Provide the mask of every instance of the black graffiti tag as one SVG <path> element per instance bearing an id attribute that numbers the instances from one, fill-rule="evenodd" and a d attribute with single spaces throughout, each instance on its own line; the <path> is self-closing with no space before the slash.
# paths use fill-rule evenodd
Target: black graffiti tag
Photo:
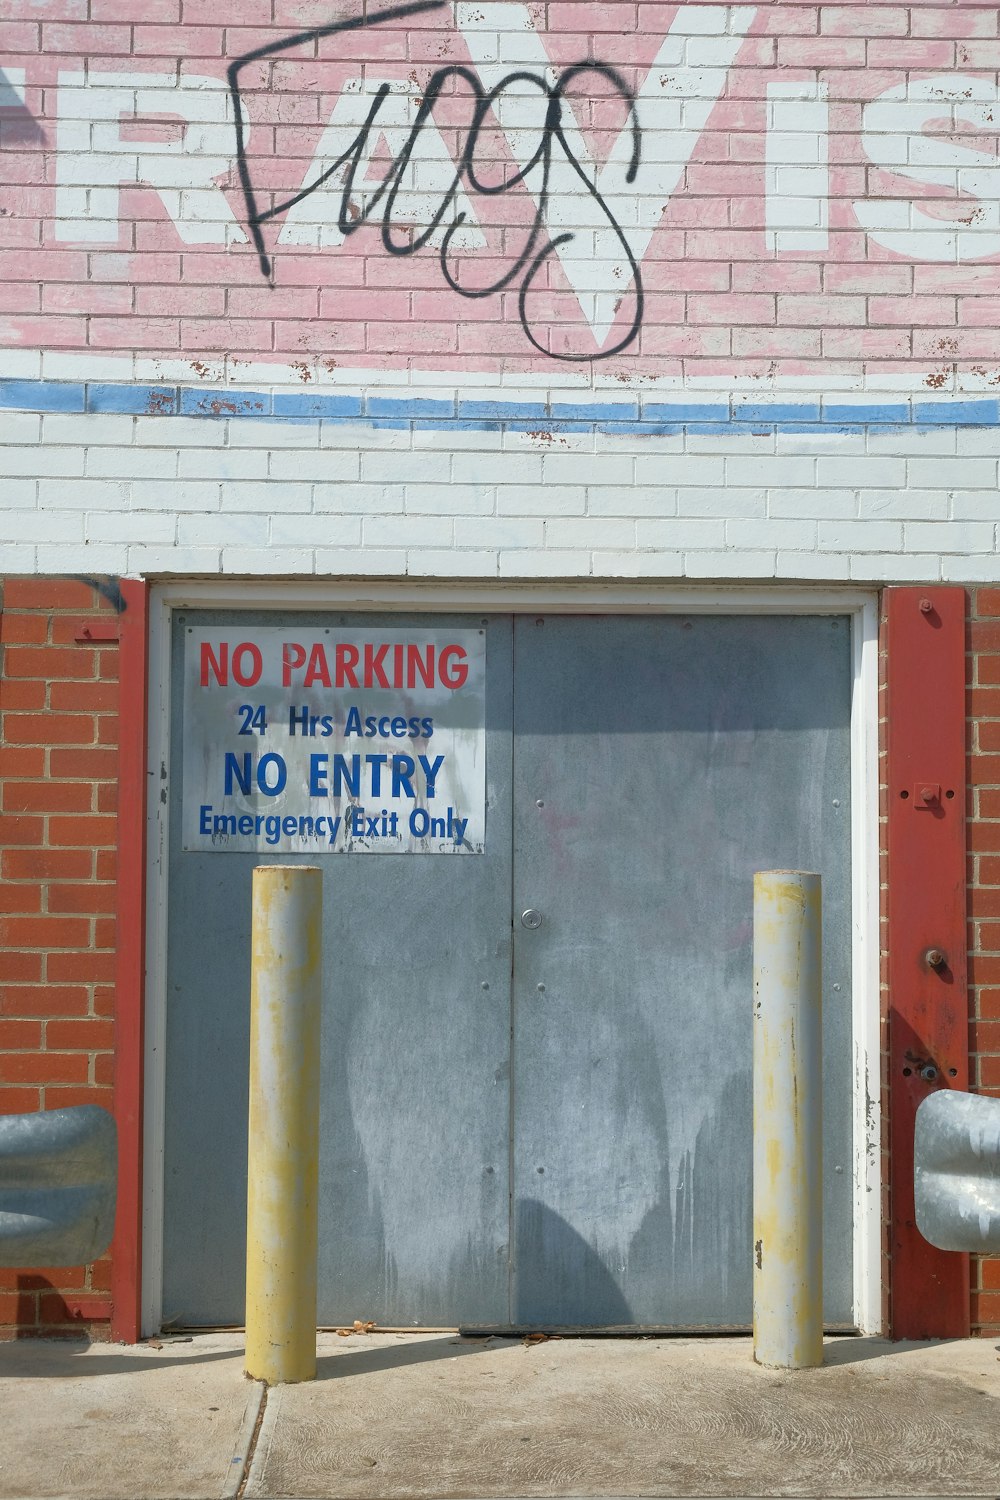
<path id="1" fill-rule="evenodd" d="M 437 69 L 429 79 L 408 136 L 400 152 L 360 213 L 353 198 L 355 180 L 390 86 L 384 84 L 373 96 L 368 115 L 348 149 L 301 192 L 269 208 L 259 207 L 246 150 L 245 116 L 239 73 L 247 65 L 321 37 L 388 23 L 442 8 L 442 0 L 419 0 L 366 17 L 360 16 L 289 37 L 246 54 L 229 65 L 228 78 L 235 116 L 238 170 L 246 209 L 246 220 L 264 278 L 273 280 L 273 262 L 265 246 L 263 226 L 292 208 L 346 168 L 337 225 L 345 239 L 376 220 L 381 224 L 381 244 L 388 255 L 406 257 L 422 251 L 451 213 L 439 250 L 440 271 L 447 284 L 461 297 L 475 299 L 493 296 L 519 281 L 518 313 L 526 337 L 537 350 L 557 360 L 579 362 L 610 358 L 631 345 L 643 324 L 644 294 L 640 267 L 613 211 L 572 150 L 563 125 L 568 90 L 587 73 L 603 79 L 627 106 L 632 149 L 625 179 L 630 185 L 637 177 L 641 153 L 641 134 L 635 98 L 617 70 L 599 62 L 582 62 L 564 70 L 553 85 L 542 75 L 523 70 L 513 71 L 487 92 L 475 71 L 454 64 Z M 560 151 L 617 238 L 632 274 L 632 316 L 625 333 L 610 347 L 590 354 L 558 353 L 544 346 L 533 330 L 530 301 L 536 279 L 552 254 L 576 237 L 569 231 L 550 238 L 546 224 L 553 158 Z M 537 171 L 536 212 L 521 250 L 503 276 L 488 285 L 473 288 L 460 284 L 451 267 L 453 240 L 466 218 L 452 207 L 460 189 L 479 197 L 494 197 L 516 188 Z M 418 234 L 399 235 L 393 220 L 396 202 L 414 151 L 440 97 L 459 81 L 471 91 L 472 112 L 452 181 L 438 203 L 430 223 Z M 496 184 L 483 181 L 477 169 L 477 151 L 490 116 L 509 90 L 526 87 L 537 90 L 546 111 L 534 153 L 517 173 Z"/>

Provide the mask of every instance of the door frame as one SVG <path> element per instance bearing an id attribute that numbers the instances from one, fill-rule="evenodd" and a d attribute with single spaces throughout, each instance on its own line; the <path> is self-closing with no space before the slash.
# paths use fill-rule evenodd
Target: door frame
<path id="1" fill-rule="evenodd" d="M 166 972 L 168 923 L 170 728 L 170 653 L 172 613 L 179 608 L 276 610 L 328 608 L 361 612 L 493 613 L 846 615 L 851 621 L 852 685 L 851 708 L 852 1000 L 853 1067 L 854 1316 L 862 1334 L 882 1333 L 882 1160 L 879 951 L 878 734 L 878 591 L 855 588 L 641 585 L 544 582 L 532 585 L 311 581 L 292 582 L 211 580 L 152 584 L 149 607 L 147 871 L 140 1337 L 158 1332 L 162 1311 L 165 1104 Z"/>

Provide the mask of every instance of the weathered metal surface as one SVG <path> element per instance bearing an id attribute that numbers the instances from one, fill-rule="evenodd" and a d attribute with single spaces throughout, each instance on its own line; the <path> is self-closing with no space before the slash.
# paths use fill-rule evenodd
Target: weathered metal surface
<path id="1" fill-rule="evenodd" d="M 85 1105 L 50 1111 L 0 1116 L 0 1267 L 63 1266 L 87 1263 L 103 1254 L 112 1239 L 116 1205 L 117 1133 L 113 1116 L 99 1105 Z"/>
<path id="2" fill-rule="evenodd" d="M 888 906 L 890 1087 L 892 1332 L 898 1338 L 965 1336 L 969 1330 L 968 1264 L 962 1256 L 944 1254 L 917 1233 L 913 1196 L 914 1121 L 918 1107 L 935 1089 L 968 1087 L 968 1030 L 965 833 L 965 590 L 925 587 L 887 590 L 888 858 Z"/>
<path id="3" fill-rule="evenodd" d="M 914 1197 L 917 1226 L 922 1236 L 938 1250 L 986 1253 L 1000 1251 L 1000 1099 L 954 1091 L 937 1091 L 922 1102 L 916 1113 L 914 1148 Z"/>
<path id="4" fill-rule="evenodd" d="M 536 908 L 544 917 L 538 930 L 514 929 L 514 1320 L 518 1324 L 750 1325 L 752 1308 L 751 1159 L 752 873 L 765 865 L 821 870 L 826 894 L 824 1187 L 826 1316 L 849 1323 L 853 1311 L 850 864 L 849 627 L 843 618 L 679 617 L 580 618 L 531 616 L 515 624 L 515 715 L 514 914 Z"/>
<path id="5" fill-rule="evenodd" d="M 246 1368 L 248 1377 L 274 1384 L 314 1379 L 316 1368 L 320 1035 L 322 980 L 322 871 L 312 866 L 271 866 L 254 869 L 252 892 L 251 1014 L 247 1216 Z"/>
<path id="6" fill-rule="evenodd" d="M 325 861 L 318 1321 L 334 1327 L 373 1317 L 380 1325 L 450 1325 L 473 1316 L 503 1323 L 508 1317 L 508 1128 L 510 921 L 510 620 L 460 616 L 214 613 L 176 622 L 173 690 L 179 695 L 183 632 L 190 623 L 260 623 L 477 630 L 487 631 L 487 849 L 477 859 L 362 858 L 349 855 Z M 167 1003 L 163 1316 L 194 1324 L 241 1323 L 244 1315 L 250 964 L 250 890 L 255 854 L 180 853 L 178 801 L 175 796 L 184 725 L 176 696 L 168 793 L 171 813 L 170 920 Z"/>
<path id="7" fill-rule="evenodd" d="M 823 1363 L 822 1253 L 822 940 L 821 879 L 816 873 L 784 870 L 758 872 L 754 878 L 753 1132 L 754 1352 L 758 1363 L 783 1368 L 811 1368 Z"/>
<path id="8" fill-rule="evenodd" d="M 533 616 L 517 622 L 517 715 L 512 621 L 493 617 L 487 629 L 487 852 L 477 860 L 337 859 L 325 863 L 318 1314 L 321 1323 L 438 1326 L 468 1323 L 750 1326 L 750 1113 L 751 875 L 763 863 L 821 868 L 829 895 L 826 1039 L 829 1111 L 825 1122 L 828 1318 L 852 1320 L 850 957 L 849 625 L 841 619 L 550 619 L 536 627 Z M 179 838 L 171 855 L 167 1046 L 164 1316 L 196 1324 L 242 1320 L 251 855 L 181 853 Z M 271 623 L 358 626 L 358 616 L 266 614 Z M 396 628 L 480 627 L 482 620 L 389 617 Z M 176 623 L 174 685 L 179 688 L 186 612 Z M 174 712 L 172 765 L 180 767 L 184 715 Z M 179 829 L 178 800 L 168 778 L 172 838 Z M 234 616 L 216 612 L 199 622 L 220 625 Z M 540 926 L 521 926 L 525 911 L 540 914 Z M 511 1016 L 512 940 L 518 949 Z M 518 1055 L 511 1083 L 511 1029 Z"/>

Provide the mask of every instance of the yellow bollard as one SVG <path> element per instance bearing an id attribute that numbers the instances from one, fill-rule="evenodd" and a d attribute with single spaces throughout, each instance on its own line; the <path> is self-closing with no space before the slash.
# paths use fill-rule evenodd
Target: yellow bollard
<path id="1" fill-rule="evenodd" d="M 821 880 L 818 874 L 782 870 L 757 872 L 754 877 L 753 1216 L 754 1258 L 753 1285 L 754 1357 L 760 1364 L 786 1368 L 809 1368 L 822 1364 L 822 1057 L 821 1000 Z"/>
<path id="2" fill-rule="evenodd" d="M 322 871 L 317 867 L 268 865 L 254 869 L 253 884 L 245 1374 L 271 1384 L 311 1380 L 316 1374 L 317 1240 Z"/>

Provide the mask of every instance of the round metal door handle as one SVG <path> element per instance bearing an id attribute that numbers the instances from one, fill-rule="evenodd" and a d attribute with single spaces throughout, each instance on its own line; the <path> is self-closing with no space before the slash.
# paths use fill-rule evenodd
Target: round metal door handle
<path id="1" fill-rule="evenodd" d="M 520 920 L 523 927 L 530 930 L 537 930 L 542 924 L 542 915 L 539 911 L 529 908 L 522 912 Z"/>

